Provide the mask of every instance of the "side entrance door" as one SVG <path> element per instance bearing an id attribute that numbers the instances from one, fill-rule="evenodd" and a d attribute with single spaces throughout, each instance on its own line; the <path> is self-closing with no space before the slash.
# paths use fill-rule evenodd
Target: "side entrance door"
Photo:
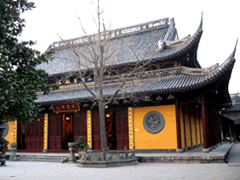
<path id="1" fill-rule="evenodd" d="M 73 115 L 66 114 L 62 114 L 62 149 L 64 150 L 68 150 L 68 142 L 73 142 L 74 138 L 73 137 Z"/>

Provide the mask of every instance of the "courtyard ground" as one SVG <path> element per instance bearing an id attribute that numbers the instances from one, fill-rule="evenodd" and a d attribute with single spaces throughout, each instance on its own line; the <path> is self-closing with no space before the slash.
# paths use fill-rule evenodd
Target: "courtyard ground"
<path id="1" fill-rule="evenodd" d="M 224 163 L 212 163 L 208 164 L 190 163 L 140 163 L 134 166 L 129 166 L 109 168 L 104 169 L 90 168 L 81 168 L 76 166 L 76 164 L 67 164 L 44 162 L 37 162 L 7 161 L 7 166 L 0 167 L 0 180 L 68 180 L 77 180 L 81 179 L 92 180 L 110 180 L 114 179 L 137 180 L 163 180 L 167 179 L 182 180 L 194 180 L 198 179 L 211 180 L 240 180 L 240 166 L 230 166 Z"/>

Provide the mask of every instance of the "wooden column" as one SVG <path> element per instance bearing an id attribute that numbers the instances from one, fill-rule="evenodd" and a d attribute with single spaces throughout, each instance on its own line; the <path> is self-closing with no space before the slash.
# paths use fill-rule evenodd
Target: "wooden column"
<path id="1" fill-rule="evenodd" d="M 91 110 L 88 110 L 87 113 L 87 143 L 90 148 L 92 148 L 92 123 Z"/>
<path id="2" fill-rule="evenodd" d="M 233 140 L 236 141 L 236 129 L 234 125 L 233 128 Z"/>
<path id="3" fill-rule="evenodd" d="M 43 152 L 48 152 L 48 115 L 46 112 L 44 115 L 44 127 L 43 142 Z"/>
<path id="4" fill-rule="evenodd" d="M 229 124 L 229 132 L 230 140 L 230 144 L 232 141 L 232 131 L 231 124 Z"/>
<path id="5" fill-rule="evenodd" d="M 223 141 L 222 140 L 222 129 L 221 124 L 220 111 L 218 114 L 218 118 L 217 118 L 219 125 L 219 142 Z"/>
<path id="6" fill-rule="evenodd" d="M 179 102 L 177 98 L 176 101 L 176 121 L 177 135 L 177 148 L 180 149 L 182 148 L 181 141 L 181 136 L 180 121 L 180 113 L 179 108 L 180 110 L 179 106 Z"/>
<path id="7" fill-rule="evenodd" d="M 134 122 L 133 115 L 133 109 L 134 108 L 130 107 L 128 109 L 128 121 L 129 135 L 129 149 L 133 149 L 134 145 L 134 129 L 133 120 Z"/>
<path id="8" fill-rule="evenodd" d="M 208 148 L 210 143 L 209 140 L 209 126 L 208 117 L 208 113 L 206 107 L 206 103 L 204 98 L 202 95 L 202 112 L 201 114 L 202 118 L 202 122 L 203 138 L 203 148 Z"/>

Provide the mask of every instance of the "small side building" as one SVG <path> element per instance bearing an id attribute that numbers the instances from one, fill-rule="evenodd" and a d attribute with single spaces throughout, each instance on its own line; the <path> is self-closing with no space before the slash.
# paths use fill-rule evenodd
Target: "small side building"
<path id="1" fill-rule="evenodd" d="M 232 102 L 232 107 L 228 109 L 224 109 L 222 112 L 223 118 L 222 126 L 223 132 L 223 138 L 229 140 L 230 142 L 235 141 L 240 141 L 240 96 L 237 92 L 236 94 L 232 94 L 230 95 Z"/>

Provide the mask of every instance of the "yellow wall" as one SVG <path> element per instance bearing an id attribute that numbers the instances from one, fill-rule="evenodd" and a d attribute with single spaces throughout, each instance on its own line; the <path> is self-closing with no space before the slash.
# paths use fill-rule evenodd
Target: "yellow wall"
<path id="1" fill-rule="evenodd" d="M 9 122 L 8 123 L 9 129 L 8 133 L 5 138 L 9 143 L 8 145 L 8 149 L 12 148 L 10 146 L 11 143 L 16 143 L 17 139 L 16 141 L 17 135 L 16 136 L 17 130 L 17 128 L 16 130 L 17 126 L 17 122 L 15 121 L 11 121 Z"/>
<path id="2" fill-rule="evenodd" d="M 176 118 L 175 105 L 166 105 L 162 106 L 157 106 L 138 108 L 134 108 L 134 125 L 135 145 L 135 149 L 177 149 L 177 139 L 176 122 Z M 146 114 L 151 111 L 159 111 L 164 117 L 165 121 L 165 125 L 163 129 L 163 130 L 156 134 L 152 134 L 146 131 L 143 125 L 143 119 Z"/>

